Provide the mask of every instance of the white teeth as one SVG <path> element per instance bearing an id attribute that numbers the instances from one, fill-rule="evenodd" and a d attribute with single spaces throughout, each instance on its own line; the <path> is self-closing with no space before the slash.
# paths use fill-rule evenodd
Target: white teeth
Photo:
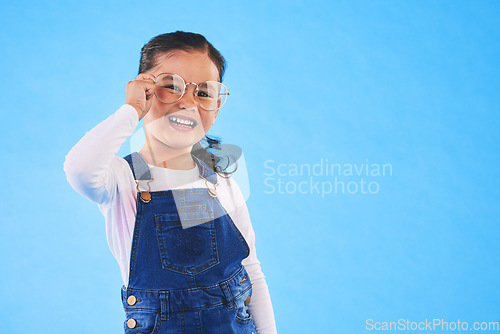
<path id="1" fill-rule="evenodd" d="M 172 115 L 171 120 L 172 120 L 176 122 L 184 125 L 185 126 L 189 126 L 189 127 L 193 125 L 194 123 L 193 121 L 189 120 L 181 119 L 177 117 L 173 116 Z"/>

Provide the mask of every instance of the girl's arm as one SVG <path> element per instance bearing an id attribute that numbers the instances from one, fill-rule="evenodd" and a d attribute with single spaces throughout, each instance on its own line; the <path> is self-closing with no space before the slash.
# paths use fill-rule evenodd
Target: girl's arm
<path id="1" fill-rule="evenodd" d="M 117 186 L 115 178 L 111 166 L 117 152 L 128 137 L 132 135 L 137 126 L 139 121 L 139 117 L 135 108 L 130 105 L 125 104 L 110 116 L 84 135 L 66 156 L 64 164 L 64 169 L 68 181 L 73 188 L 82 195 L 99 204 L 105 203 L 114 197 Z"/>
<path id="2" fill-rule="evenodd" d="M 112 165 L 116 154 L 125 140 L 132 135 L 139 122 L 147 113 L 150 109 L 155 88 L 154 78 L 152 74 L 141 73 L 135 79 L 128 82 L 126 89 L 126 103 L 121 108 L 86 134 L 70 151 L 66 157 L 64 164 L 64 169 L 69 183 L 76 191 L 93 201 L 99 204 L 107 203 L 116 194 L 117 183 L 112 170 Z"/>
<path id="3" fill-rule="evenodd" d="M 233 211 L 228 212 L 234 222 L 244 237 L 250 249 L 250 254 L 242 262 L 249 276 L 252 286 L 252 294 L 251 301 L 249 305 L 249 311 L 252 315 L 255 324 L 259 334 L 276 334 L 276 328 L 274 314 L 268 287 L 256 253 L 255 242 L 255 234 L 251 222 L 247 205 L 240 188 L 234 179 L 231 177 L 227 179 L 229 183 L 229 188 L 232 191 Z"/>

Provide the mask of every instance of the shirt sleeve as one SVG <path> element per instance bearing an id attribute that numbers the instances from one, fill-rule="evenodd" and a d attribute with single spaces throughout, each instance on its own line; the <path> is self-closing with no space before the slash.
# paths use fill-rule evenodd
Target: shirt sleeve
<path id="1" fill-rule="evenodd" d="M 117 187 L 117 181 L 115 175 L 111 169 L 112 161 L 122 145 L 128 137 L 132 135 L 139 122 L 139 118 L 136 109 L 130 105 L 126 104 L 119 108 L 116 112 L 100 123 L 84 135 L 65 157 L 64 170 L 69 184 L 80 194 L 99 204 L 107 203 L 115 196 Z"/>
<path id="2" fill-rule="evenodd" d="M 257 330 L 259 334 L 272 334 L 277 333 L 273 309 L 268 287 L 263 273 L 261 267 L 260 262 L 257 258 L 255 243 L 255 234 L 250 219 L 248 208 L 242 193 L 236 181 L 231 176 L 228 180 L 234 202 L 233 211 L 229 213 L 232 219 L 244 237 L 250 249 L 250 254 L 242 262 L 249 276 L 252 286 L 252 294 L 251 301 L 249 305 L 249 311 L 253 318 Z"/>

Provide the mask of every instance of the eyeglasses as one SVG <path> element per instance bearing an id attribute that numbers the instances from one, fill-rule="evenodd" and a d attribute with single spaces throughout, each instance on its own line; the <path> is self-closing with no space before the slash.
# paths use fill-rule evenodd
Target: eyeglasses
<path id="1" fill-rule="evenodd" d="M 200 84 L 192 83 L 185 83 L 184 79 L 177 74 L 169 73 L 161 73 L 156 77 L 155 82 L 156 86 L 155 91 L 155 96 L 162 102 L 168 104 L 174 103 L 178 101 L 183 97 L 187 90 L 187 85 L 195 85 L 194 97 L 200 107 L 208 111 L 215 111 L 223 106 L 229 94 L 225 85 L 217 81 L 206 81 Z"/>

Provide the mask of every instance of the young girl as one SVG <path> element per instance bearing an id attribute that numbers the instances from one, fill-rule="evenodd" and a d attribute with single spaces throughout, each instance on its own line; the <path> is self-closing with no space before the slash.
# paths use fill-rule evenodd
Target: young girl
<path id="1" fill-rule="evenodd" d="M 213 124 L 228 94 L 222 80 L 225 68 L 225 59 L 202 35 L 178 31 L 154 37 L 142 48 L 139 75 L 126 86 L 126 103 L 113 114 L 90 131 L 73 147 L 66 157 L 64 168 L 68 181 L 74 189 L 96 203 L 105 217 L 107 238 L 111 250 L 120 265 L 124 284 L 121 290 L 122 300 L 126 315 L 125 333 L 276 333 L 274 316 L 268 289 L 255 250 L 255 237 L 244 198 L 236 182 L 219 164 L 220 157 L 212 153 L 220 142 L 207 136 L 207 132 Z M 142 118 L 144 122 L 146 141 L 141 150 L 122 158 L 116 155 L 123 142 L 132 134 Z"/>

